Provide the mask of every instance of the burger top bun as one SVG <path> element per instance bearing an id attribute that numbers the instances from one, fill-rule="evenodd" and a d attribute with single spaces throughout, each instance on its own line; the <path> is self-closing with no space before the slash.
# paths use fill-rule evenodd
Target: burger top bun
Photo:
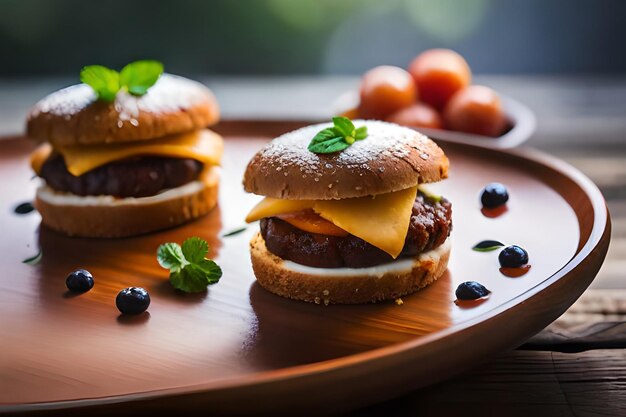
<path id="1" fill-rule="evenodd" d="M 27 122 L 27 136 L 43 142 L 48 141 L 54 146 L 85 145 L 107 143 L 114 143 L 147 140 L 206 127 L 217 122 L 219 118 L 219 109 L 216 99 L 210 90 L 200 83 L 176 75 L 163 74 L 144 96 L 135 96 L 121 90 L 113 102 L 98 101 L 95 92 L 87 84 L 79 84 L 54 92 L 37 103 L 30 111 Z"/>
<path id="2" fill-rule="evenodd" d="M 395 124 L 377 121 L 353 120 L 355 127 L 367 126 L 368 135 L 365 139 L 355 142 L 343 151 L 330 154 L 316 154 L 306 149 L 312 138 L 321 130 L 332 125 L 321 124 L 305 127 L 285 134 L 275 139 L 258 152 L 249 163 L 245 172 L 243 182 L 245 190 L 252 193 L 275 198 L 299 200 L 304 199 L 320 200 L 353 198 L 399 191 L 423 183 L 436 182 L 447 177 L 449 162 L 441 148 L 426 136 L 413 130 Z"/>

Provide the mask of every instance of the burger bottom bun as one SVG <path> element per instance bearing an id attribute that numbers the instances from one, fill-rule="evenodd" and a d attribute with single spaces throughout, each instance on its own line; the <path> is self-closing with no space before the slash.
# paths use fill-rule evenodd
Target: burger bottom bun
<path id="1" fill-rule="evenodd" d="M 434 282 L 446 271 L 451 248 L 449 238 L 440 246 L 415 258 L 401 259 L 388 264 L 363 269 L 341 268 L 329 269 L 308 267 L 284 260 L 268 251 L 261 235 L 258 232 L 250 242 L 252 266 L 258 283 L 267 290 L 283 297 L 321 304 L 350 304 L 371 303 L 394 299 L 414 292 Z"/>
<path id="2" fill-rule="evenodd" d="M 42 217 L 42 224 L 52 229 L 70 236 L 83 237 L 112 238 L 133 236 L 176 226 L 207 214 L 217 203 L 219 179 L 219 167 L 207 167 L 197 180 L 176 188 L 170 189 L 153 196 L 138 198 L 116 198 L 112 196 L 80 196 L 68 193 L 57 192 L 46 185 L 41 186 L 37 191 L 35 205 Z"/>

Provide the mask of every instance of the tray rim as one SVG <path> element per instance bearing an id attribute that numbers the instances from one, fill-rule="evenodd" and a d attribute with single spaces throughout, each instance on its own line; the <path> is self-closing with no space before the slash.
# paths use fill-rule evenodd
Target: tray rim
<path id="1" fill-rule="evenodd" d="M 528 290 L 480 315 L 439 331 L 411 340 L 347 356 L 314 363 L 258 372 L 217 381 L 111 396 L 80 399 L 29 403 L 10 403 L 0 404 L 0 413 L 49 411 L 58 410 L 71 410 L 141 401 L 147 401 L 229 390 L 236 388 L 244 388 L 267 385 L 336 372 L 348 371 L 356 367 L 392 359 L 402 353 L 410 353 L 422 347 L 455 334 L 460 334 L 480 324 L 484 324 L 501 316 L 523 303 L 535 298 L 538 294 L 565 278 L 571 273 L 584 265 L 595 252 L 601 266 L 609 244 L 611 225 L 609 212 L 605 200 L 597 186 L 586 176 L 576 168 L 557 158 L 541 151 L 527 148 L 521 149 L 502 149 L 476 144 L 436 139 L 444 143 L 449 143 L 453 146 L 468 147 L 495 153 L 504 153 L 516 158 L 540 164 L 558 173 L 572 181 L 588 198 L 594 214 L 593 224 L 589 236 L 573 257 L 556 272 Z M 225 123 L 259 123 L 276 124 L 287 123 L 307 125 L 312 121 L 297 120 L 231 119 Z M 23 140 L 23 135 L 0 136 L 0 146 L 11 140 Z M 584 288 L 571 302 L 578 298 L 594 278 L 595 273 L 588 281 Z M 562 312 L 572 304 L 563 305 Z"/>

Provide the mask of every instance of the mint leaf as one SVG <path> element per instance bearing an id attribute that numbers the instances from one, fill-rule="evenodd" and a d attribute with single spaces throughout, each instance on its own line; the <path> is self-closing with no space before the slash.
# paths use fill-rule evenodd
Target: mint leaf
<path id="1" fill-rule="evenodd" d="M 157 61 L 149 60 L 139 60 L 126 65 L 120 73 L 112 69 L 99 65 L 92 65 L 83 67 L 80 73 L 80 80 L 91 87 L 95 92 L 99 100 L 110 102 L 114 101 L 117 94 L 122 88 L 126 89 L 130 94 L 137 95 L 143 95 L 147 93 L 148 89 L 156 83 L 163 72 L 163 64 Z"/>
<path id="2" fill-rule="evenodd" d="M 334 128 L 326 128 L 317 133 L 311 141 L 309 147 L 313 144 L 322 143 L 336 138 L 340 138 L 341 136 L 340 134 L 336 132 Z"/>
<path id="3" fill-rule="evenodd" d="M 498 241 L 492 240 L 486 240 L 478 243 L 473 247 L 471 248 L 475 251 L 482 252 L 487 252 L 494 251 L 501 247 L 505 246 L 504 244 Z"/>
<path id="4" fill-rule="evenodd" d="M 322 154 L 338 152 L 344 150 L 358 140 L 364 140 L 367 136 L 367 129 L 364 125 L 357 130 L 351 120 L 345 117 L 332 117 L 334 127 L 326 128 L 318 132 L 311 141 L 308 146 L 308 150 L 315 153 Z"/>
<path id="5" fill-rule="evenodd" d="M 95 92 L 99 100 L 110 102 L 114 101 L 116 95 L 120 89 L 120 82 L 119 75 L 116 71 L 100 65 L 90 65 L 82 68 L 80 74 L 80 80 L 91 87 Z"/>
<path id="6" fill-rule="evenodd" d="M 332 118 L 333 123 L 336 131 L 340 133 L 342 137 L 355 136 L 355 127 L 351 120 L 345 117 L 339 116 Z"/>
<path id="7" fill-rule="evenodd" d="M 208 252 L 209 248 L 208 243 L 204 240 L 198 237 L 192 237 L 185 240 L 182 245 L 182 252 L 187 260 L 191 263 L 197 263 L 202 261 Z"/>
<path id="8" fill-rule="evenodd" d="M 366 126 L 362 126 L 362 127 L 356 129 L 355 132 L 355 139 L 358 140 L 362 140 L 366 138 L 367 136 L 367 128 Z"/>
<path id="9" fill-rule="evenodd" d="M 209 250 L 208 242 L 198 237 L 192 237 L 187 239 L 183 242 L 182 246 L 176 243 L 167 243 L 160 245 L 157 251 L 157 260 L 162 267 L 170 271 L 170 282 L 174 288 L 187 292 L 200 292 L 206 290 L 207 286 L 218 282 L 222 275 L 221 269 L 214 261 L 204 258 Z"/>
<path id="10" fill-rule="evenodd" d="M 178 270 L 182 268 L 187 263 L 184 256 L 182 251 L 181 246 L 176 243 L 166 243 L 159 246 L 157 250 L 157 258 L 158 262 L 163 268 L 171 270 Z"/>
<path id="11" fill-rule="evenodd" d="M 121 71 L 119 77 L 119 82 L 121 86 L 126 88 L 129 93 L 135 95 L 142 95 L 146 94 L 148 89 L 154 85 L 162 74 L 164 70 L 163 64 L 160 62 L 152 60 L 141 60 L 127 64 Z"/>
<path id="12" fill-rule="evenodd" d="M 310 144 L 308 148 L 309 151 L 320 154 L 332 153 L 340 151 L 345 149 L 350 146 L 342 137 L 336 137 L 326 141 L 313 144 Z"/>

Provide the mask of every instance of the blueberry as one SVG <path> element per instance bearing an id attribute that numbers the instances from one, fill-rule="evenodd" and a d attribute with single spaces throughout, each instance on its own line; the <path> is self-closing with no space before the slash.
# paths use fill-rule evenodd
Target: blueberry
<path id="1" fill-rule="evenodd" d="M 150 297 L 148 293 L 144 288 L 138 287 L 129 287 L 119 292 L 116 298 L 116 306 L 122 314 L 139 314 L 145 311 L 148 307 L 150 303 Z"/>
<path id="2" fill-rule="evenodd" d="M 457 288 L 455 294 L 458 300 L 475 300 L 486 296 L 490 294 L 490 291 L 480 283 L 473 281 L 468 281 L 460 284 Z"/>
<path id="3" fill-rule="evenodd" d="M 516 245 L 512 245 L 505 248 L 500 252 L 498 259 L 500 263 L 501 267 L 505 267 L 514 268 L 520 267 L 528 263 L 529 259 L 528 254 L 524 249 Z"/>
<path id="4" fill-rule="evenodd" d="M 483 189 L 480 200 L 484 208 L 494 208 L 503 205 L 508 201 L 509 197 L 507 190 L 505 186 L 499 183 L 490 183 Z"/>
<path id="5" fill-rule="evenodd" d="M 90 290 L 94 285 L 94 281 L 93 277 L 89 271 L 83 269 L 79 269 L 72 272 L 67 276 L 66 281 L 66 285 L 69 290 L 73 292 L 82 293 Z"/>

